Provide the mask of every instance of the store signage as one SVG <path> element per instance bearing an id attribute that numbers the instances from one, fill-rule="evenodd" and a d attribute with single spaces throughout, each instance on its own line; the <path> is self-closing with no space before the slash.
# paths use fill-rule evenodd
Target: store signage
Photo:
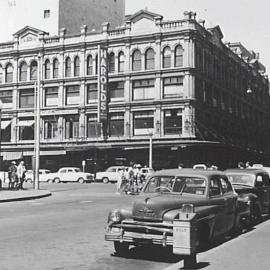
<path id="1" fill-rule="evenodd" d="M 108 92 L 108 76 L 107 55 L 107 49 L 99 46 L 99 62 L 98 91 L 98 122 L 106 122 L 108 114 L 107 109 L 108 102 L 107 98 Z"/>

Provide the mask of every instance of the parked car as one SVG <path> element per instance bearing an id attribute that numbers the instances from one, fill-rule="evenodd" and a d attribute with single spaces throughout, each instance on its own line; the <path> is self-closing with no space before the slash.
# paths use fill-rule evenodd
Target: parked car
<path id="1" fill-rule="evenodd" d="M 55 182 L 55 183 L 66 182 L 77 182 L 81 183 L 88 182 L 92 182 L 94 179 L 94 175 L 89 173 L 82 172 L 80 169 L 81 168 L 73 167 L 63 167 L 58 170 L 58 172 L 52 173 L 51 173 L 48 175 L 49 179 Z"/>
<path id="2" fill-rule="evenodd" d="M 106 184 L 109 183 L 114 183 L 116 182 L 122 177 L 121 172 L 127 168 L 123 166 L 111 166 L 106 169 L 106 171 L 101 172 L 97 172 L 95 177 L 95 181 L 101 181 Z"/>
<path id="3" fill-rule="evenodd" d="M 270 214 L 270 183 L 269 174 L 265 170 L 261 169 L 255 169 L 249 168 L 247 169 L 229 169 L 225 171 L 225 173 L 232 184 L 235 190 L 239 195 L 239 199 L 247 202 L 250 208 L 250 221 L 253 222 L 261 218 L 262 214 Z"/>
<path id="4" fill-rule="evenodd" d="M 51 172 L 50 170 L 44 169 L 40 169 L 39 172 L 39 182 L 52 182 L 52 181 L 48 176 Z M 25 174 L 25 181 L 29 183 L 32 183 L 34 179 L 34 175 L 33 170 L 27 170 Z"/>
<path id="5" fill-rule="evenodd" d="M 238 202 L 238 197 L 224 172 L 208 170 L 184 169 L 159 170 L 149 177 L 142 190 L 133 203 L 132 209 L 116 209 L 109 212 L 107 229 L 105 235 L 105 240 L 114 242 L 114 247 L 117 254 L 125 254 L 128 250 L 130 245 L 147 245 L 152 244 L 166 247 L 173 247 L 173 253 L 181 255 L 190 255 L 197 252 L 202 247 L 209 244 L 213 239 L 222 235 L 227 234 L 239 229 L 242 221 L 249 215 L 248 206 L 245 202 Z"/>

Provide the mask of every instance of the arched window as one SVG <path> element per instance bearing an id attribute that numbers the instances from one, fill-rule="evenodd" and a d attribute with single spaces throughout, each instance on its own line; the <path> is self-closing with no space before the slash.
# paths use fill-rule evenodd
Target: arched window
<path id="1" fill-rule="evenodd" d="M 5 80 L 6 79 L 5 81 L 8 82 L 6 83 L 13 82 L 13 68 L 12 64 L 9 63 L 6 67 L 6 76 Z"/>
<path id="2" fill-rule="evenodd" d="M 30 65 L 30 80 L 37 80 L 37 63 L 36 61 L 32 61 L 32 63 Z"/>
<path id="3" fill-rule="evenodd" d="M 53 64 L 53 78 L 58 78 L 59 74 L 59 63 L 58 59 L 54 59 Z"/>
<path id="4" fill-rule="evenodd" d="M 80 75 L 80 60 L 78 56 L 77 55 L 74 59 L 74 75 L 75 77 Z"/>
<path id="5" fill-rule="evenodd" d="M 50 62 L 48 58 L 45 62 L 45 79 L 50 79 Z"/>
<path id="6" fill-rule="evenodd" d="M 23 61 L 20 65 L 19 76 L 19 80 L 22 81 L 26 81 L 27 79 L 27 64 L 24 62 Z"/>
<path id="7" fill-rule="evenodd" d="M 71 60 L 68 56 L 65 61 L 65 77 L 71 77 Z"/>
<path id="8" fill-rule="evenodd" d="M 88 55 L 87 60 L 87 75 L 92 75 L 93 73 L 93 59 L 92 55 Z"/>
<path id="9" fill-rule="evenodd" d="M 141 70 L 141 52 L 139 50 L 135 50 L 132 57 L 132 70 L 135 71 Z"/>
<path id="10" fill-rule="evenodd" d="M 154 69 L 155 65 L 155 54 L 153 49 L 151 48 L 150 48 L 146 51 L 145 56 L 145 68 L 146 70 L 150 69 Z"/>
<path id="11" fill-rule="evenodd" d="M 109 73 L 114 73 L 115 71 L 115 55 L 112 51 L 109 55 Z"/>
<path id="12" fill-rule="evenodd" d="M 118 55 L 118 72 L 124 72 L 124 62 L 125 58 L 124 60 L 125 57 L 123 52 L 120 52 Z"/>
<path id="13" fill-rule="evenodd" d="M 184 51 L 181 45 L 178 45 L 175 49 L 175 67 L 178 67 L 183 66 L 183 51 Z"/>
<path id="14" fill-rule="evenodd" d="M 171 51 L 170 46 L 169 48 L 168 46 L 164 48 L 163 53 L 163 68 L 170 68 L 171 66 Z"/>
<path id="15" fill-rule="evenodd" d="M 3 69 L 1 65 L 0 66 L 0 83 L 3 83 Z"/>

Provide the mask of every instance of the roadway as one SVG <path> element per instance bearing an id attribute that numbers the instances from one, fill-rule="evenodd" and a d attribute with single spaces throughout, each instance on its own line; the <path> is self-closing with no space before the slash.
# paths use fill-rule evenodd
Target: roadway
<path id="1" fill-rule="evenodd" d="M 88 184 L 50 184 L 42 183 L 41 188 L 49 189 L 52 193 L 51 197 L 35 200 L 4 203 L 0 204 L 1 221 L 0 226 L 0 270 L 27 270 L 31 269 L 38 270 L 122 270 L 144 269 L 154 270 L 169 269 L 174 270 L 179 269 L 183 266 L 183 262 L 176 264 L 182 258 L 171 255 L 162 249 L 146 248 L 132 248 L 128 258 L 114 256 L 113 243 L 104 241 L 104 237 L 107 215 L 110 209 L 130 206 L 134 198 L 133 196 L 119 195 L 115 194 L 115 185 L 98 183 Z M 215 247 L 198 255 L 198 269 L 206 269 L 225 270 L 245 268 L 245 270 L 254 269 L 269 269 L 269 261 L 268 261 L 270 229 L 270 220 L 266 220 L 252 230 L 232 239 L 228 239 Z"/>

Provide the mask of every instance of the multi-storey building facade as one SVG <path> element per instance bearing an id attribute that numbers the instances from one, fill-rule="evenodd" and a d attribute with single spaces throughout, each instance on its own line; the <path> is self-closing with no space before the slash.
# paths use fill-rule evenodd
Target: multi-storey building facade
<path id="1" fill-rule="evenodd" d="M 125 0 L 40 0 L 2 0 L 0 3 L 0 16 L 5 26 L 5 30 L 0 32 L 0 41 L 3 42 L 10 40 L 13 34 L 24 27 L 28 25 L 32 27 L 37 28 L 49 33 L 51 36 L 58 35 L 61 28 L 65 28 L 68 35 L 78 33 L 82 24 L 87 25 L 89 31 L 100 30 L 101 26 L 104 21 L 110 22 L 111 29 L 123 24 L 125 13 Z"/>
<path id="2" fill-rule="evenodd" d="M 89 33 L 84 25 L 81 29 L 80 35 L 66 36 L 64 30 L 57 36 L 48 36 L 42 31 L 29 27 L 24 28 L 17 33 L 13 42 L 0 44 L 0 97 L 3 103 L 1 127 L 2 131 L 1 154 L 4 160 L 24 157 L 30 163 L 34 151 L 35 101 L 35 89 L 40 92 L 41 112 L 40 134 L 41 142 L 41 167 L 57 166 L 64 163 L 80 165 L 82 160 L 93 159 L 115 160 L 121 158 L 147 164 L 149 137 L 153 140 L 154 167 L 171 167 L 180 162 L 190 165 L 197 162 L 214 162 L 219 165 L 227 165 L 236 161 L 248 152 L 249 158 L 269 153 L 270 145 L 266 139 L 269 133 L 269 101 L 268 80 L 263 66 L 255 53 L 246 50 L 240 43 L 224 44 L 222 40 L 222 32 L 218 26 L 207 30 L 202 21 L 196 21 L 194 12 L 185 12 L 185 16 L 182 20 L 163 22 L 162 16 L 146 11 L 142 11 L 127 17 L 124 26 L 116 30 L 109 30 L 109 26 L 105 23 L 101 32 Z M 108 86 L 105 121 L 100 122 L 100 48 L 105 48 L 107 52 Z M 28 35 L 34 37 L 27 42 Z"/>

